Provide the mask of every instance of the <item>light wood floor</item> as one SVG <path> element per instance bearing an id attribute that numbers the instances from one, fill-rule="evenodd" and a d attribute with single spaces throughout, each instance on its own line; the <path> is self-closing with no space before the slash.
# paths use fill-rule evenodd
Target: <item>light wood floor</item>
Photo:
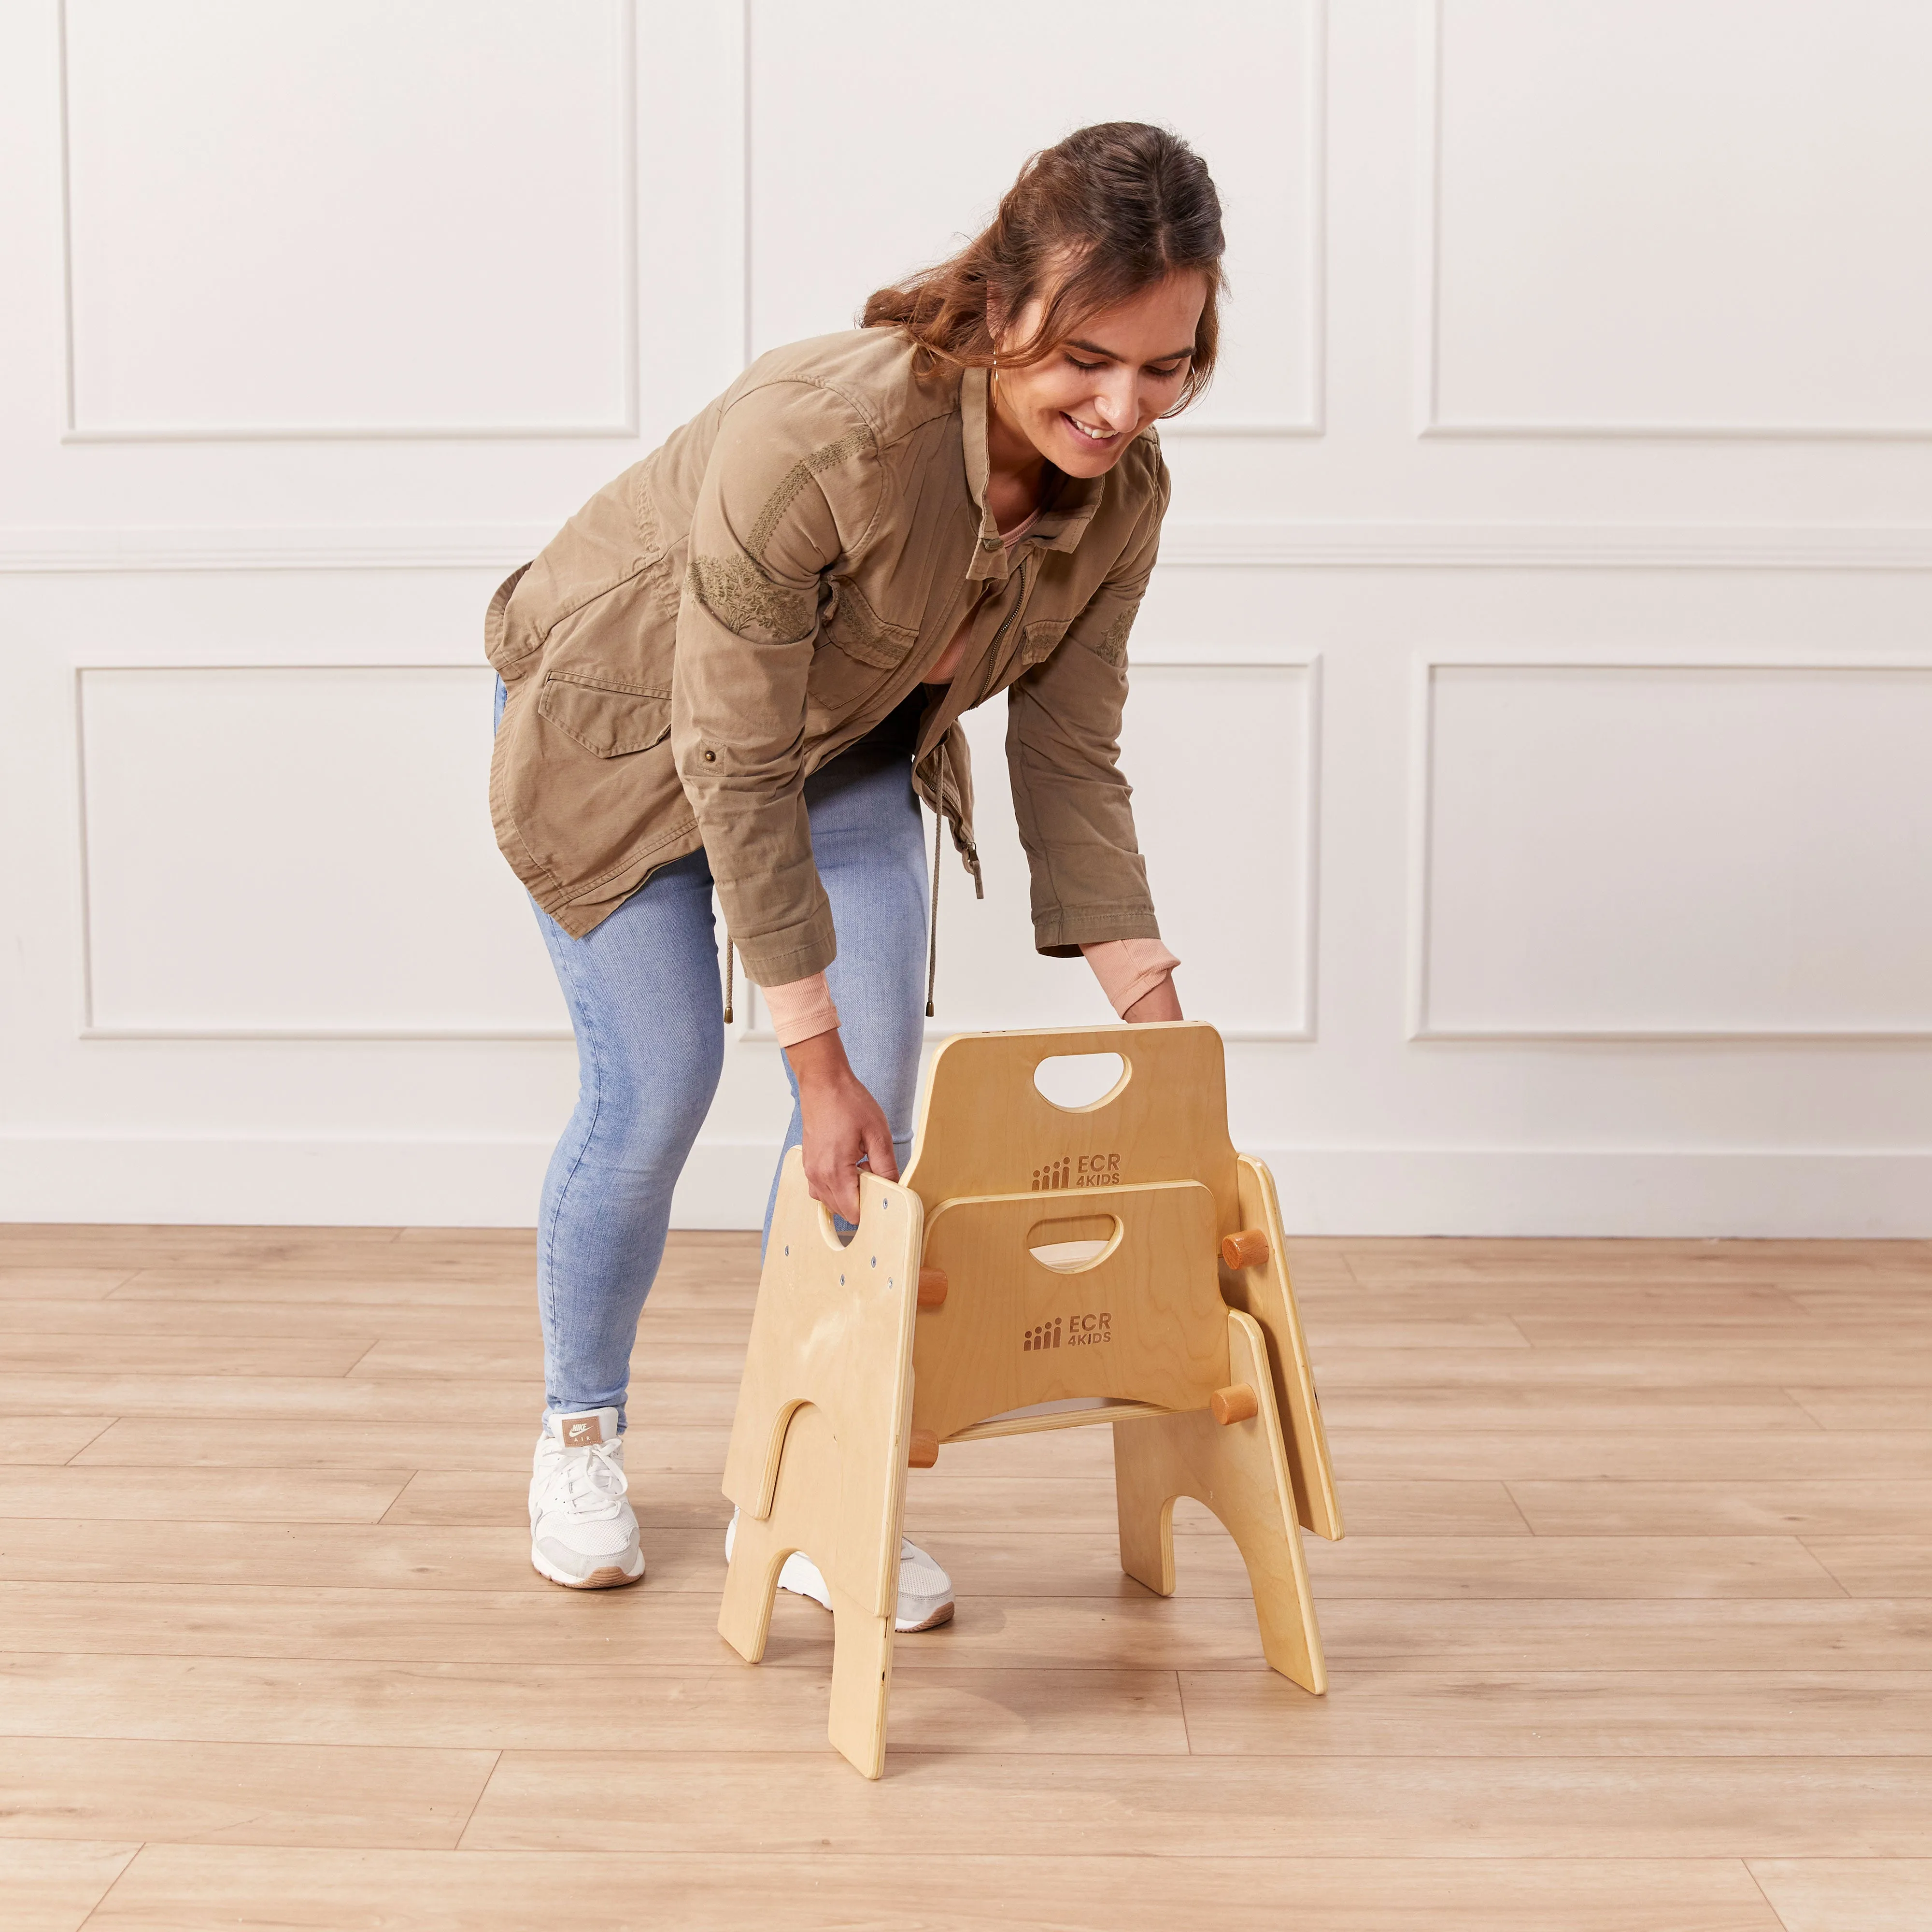
<path id="1" fill-rule="evenodd" d="M 523 1495 L 541 1392 L 528 1235 L 418 1231 L 16 1228 L 0 1230 L 0 1916 L 7 1932 L 203 1932 L 203 1928 L 1184 1928 L 1215 1922 L 1319 1932 L 1922 1932 L 1932 1924 L 1932 1243 L 1304 1242 L 1293 1258 L 1351 1531 L 1339 1546 L 1310 1541 L 1333 1688 L 1318 1702 L 1267 1672 L 1232 1546 L 1184 1505 L 1178 1595 L 1160 1600 L 1118 1574 L 1106 1431 L 956 1446 L 909 1482 L 908 1526 L 955 1574 L 957 1622 L 900 1645 L 886 1777 L 863 1784 L 824 1741 L 829 1618 L 782 1598 L 766 1666 L 742 1666 L 714 1634 L 726 1511 L 717 1484 L 755 1273 L 750 1237 L 679 1236 L 641 1329 L 627 1456 L 651 1571 L 641 1588 L 582 1596 L 548 1586 L 529 1568 Z"/>

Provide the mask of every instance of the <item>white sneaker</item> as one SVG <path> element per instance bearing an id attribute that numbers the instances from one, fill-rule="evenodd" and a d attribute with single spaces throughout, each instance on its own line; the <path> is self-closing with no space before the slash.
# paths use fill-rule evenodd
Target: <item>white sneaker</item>
<path id="1" fill-rule="evenodd" d="M 950 1622 L 956 1607 L 950 1576 L 928 1554 L 908 1539 L 902 1538 L 896 1630 L 901 1633 L 926 1630 Z M 793 1552 L 781 1567 L 778 1587 L 808 1598 L 830 1609 L 830 1592 L 818 1567 L 802 1552 Z M 725 1538 L 725 1555 L 729 1563 L 734 1544 L 738 1511 L 735 1508 Z"/>
<path id="2" fill-rule="evenodd" d="M 608 1407 L 589 1412 L 548 1413 L 534 1452 L 529 1497 L 533 1567 L 549 1580 L 573 1588 L 604 1588 L 638 1582 L 646 1574 L 638 1526 L 628 1496 L 616 1408 Z"/>

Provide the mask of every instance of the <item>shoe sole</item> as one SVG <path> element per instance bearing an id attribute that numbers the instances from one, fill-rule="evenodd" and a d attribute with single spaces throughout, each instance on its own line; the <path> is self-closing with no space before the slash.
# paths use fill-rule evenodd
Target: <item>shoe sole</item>
<path id="1" fill-rule="evenodd" d="M 624 1587 L 644 1581 L 646 1568 L 642 1563 L 634 1576 L 614 1565 L 604 1566 L 580 1579 L 561 1575 L 546 1566 L 532 1549 L 531 1558 L 532 1566 L 541 1576 L 563 1588 L 581 1590 L 595 1590 Z"/>
<path id="2" fill-rule="evenodd" d="M 919 1633 L 940 1627 L 952 1621 L 956 1607 L 955 1602 L 949 1600 L 928 1614 L 927 1617 L 918 1622 L 895 1622 L 895 1633 L 901 1634 Z M 782 1582 L 778 1587 L 814 1603 L 830 1612 L 830 1606 L 827 1600 L 809 1589 L 797 1588 Z"/>
<path id="3" fill-rule="evenodd" d="M 934 1629 L 949 1623 L 953 1619 L 956 1606 L 954 1603 L 949 1601 L 939 1607 L 922 1622 L 911 1624 L 895 1624 L 897 1634 L 910 1634 Z"/>

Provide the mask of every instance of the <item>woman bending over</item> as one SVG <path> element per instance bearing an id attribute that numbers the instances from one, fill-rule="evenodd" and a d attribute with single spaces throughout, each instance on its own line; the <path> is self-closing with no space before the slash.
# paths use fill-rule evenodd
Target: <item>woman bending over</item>
<path id="1" fill-rule="evenodd" d="M 550 1165 L 539 1207 L 538 1282 L 548 1395 L 530 1492 L 534 1565 L 574 1588 L 636 1582 L 646 1568 L 621 1463 L 626 1388 L 639 1315 L 662 1256 L 674 1188 L 708 1109 L 723 1064 L 712 892 L 748 976 L 764 988 L 795 1096 L 790 1129 L 815 1198 L 856 1215 L 857 1166 L 894 1179 L 908 1154 L 930 967 L 920 800 L 934 809 L 977 881 L 964 711 L 1005 692 L 1009 772 L 1040 952 L 1087 958 L 1116 1011 L 1133 1022 L 1180 1017 L 1117 758 L 1130 631 L 1154 562 L 1170 485 L 1153 425 L 1195 398 L 1213 369 L 1223 245 L 1218 199 L 1204 163 L 1173 134 L 1137 122 L 1088 127 L 1030 160 L 988 228 L 952 259 L 866 303 L 862 328 L 778 349 L 586 505 L 491 602 L 488 651 L 501 680 L 490 801 L 499 843 L 534 901 L 579 1046 L 580 1097 Z M 898 1628 L 926 1628 L 951 1616 L 952 1588 L 940 1567 L 908 1542 L 902 1557 Z M 824 1600 L 815 1567 L 796 1556 L 781 1581 Z"/>

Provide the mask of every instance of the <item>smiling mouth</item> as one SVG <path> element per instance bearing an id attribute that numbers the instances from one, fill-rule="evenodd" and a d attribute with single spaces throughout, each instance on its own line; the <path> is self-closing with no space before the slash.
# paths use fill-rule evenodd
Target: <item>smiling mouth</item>
<path id="1" fill-rule="evenodd" d="M 1102 445 L 1116 440 L 1119 433 L 1096 430 L 1082 423 L 1066 412 L 1061 412 L 1062 419 L 1075 430 L 1083 440 L 1096 445 Z"/>

